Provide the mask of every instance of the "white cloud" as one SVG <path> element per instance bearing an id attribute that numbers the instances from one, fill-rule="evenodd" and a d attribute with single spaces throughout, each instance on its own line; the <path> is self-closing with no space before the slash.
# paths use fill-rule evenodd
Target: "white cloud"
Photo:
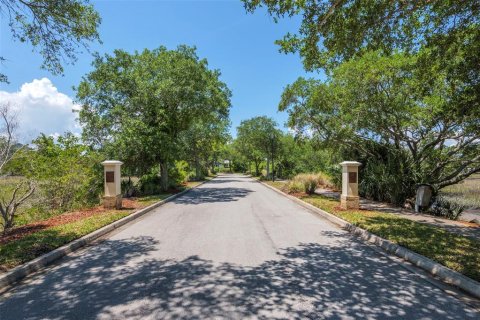
<path id="1" fill-rule="evenodd" d="M 29 142 L 41 133 L 48 135 L 57 136 L 68 131 L 78 134 L 82 130 L 76 120 L 77 114 L 72 110 L 78 110 L 79 106 L 74 104 L 72 99 L 67 95 L 60 92 L 47 77 L 39 80 L 35 79 L 31 82 L 22 85 L 20 91 L 14 92 L 0 91 L 0 102 L 9 102 L 18 114 L 20 140 L 24 142 Z"/>

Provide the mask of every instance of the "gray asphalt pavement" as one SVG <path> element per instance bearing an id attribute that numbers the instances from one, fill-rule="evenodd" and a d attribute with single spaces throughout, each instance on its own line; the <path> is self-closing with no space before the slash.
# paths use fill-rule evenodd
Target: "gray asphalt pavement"
<path id="1" fill-rule="evenodd" d="M 208 319 L 212 318 L 243 319 L 304 319 L 479 319 L 480 315 L 459 300 L 445 293 L 422 278 L 352 237 L 347 233 L 287 199 L 249 178 L 237 175 L 224 175 L 155 210 L 100 242 L 67 257 L 44 273 L 36 275 L 0 298 L 0 319 Z"/>

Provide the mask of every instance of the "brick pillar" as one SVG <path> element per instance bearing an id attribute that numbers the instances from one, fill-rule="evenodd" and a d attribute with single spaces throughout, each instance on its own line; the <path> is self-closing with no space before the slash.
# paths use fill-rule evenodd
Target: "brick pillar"
<path id="1" fill-rule="evenodd" d="M 101 163 L 104 167 L 104 191 L 103 204 L 105 209 L 121 209 L 122 207 L 121 180 L 121 172 L 120 168 L 123 163 L 121 161 L 113 160 L 108 160 Z"/>

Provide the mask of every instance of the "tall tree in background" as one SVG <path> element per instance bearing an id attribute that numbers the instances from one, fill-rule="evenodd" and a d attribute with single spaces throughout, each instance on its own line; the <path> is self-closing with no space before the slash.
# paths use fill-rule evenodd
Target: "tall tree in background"
<path id="1" fill-rule="evenodd" d="M 217 155 L 220 150 L 220 146 L 225 144 L 229 137 L 228 131 L 229 125 L 229 121 L 225 114 L 215 113 L 205 119 L 199 119 L 194 122 L 191 127 L 181 134 L 181 148 L 183 151 L 181 157 L 191 164 L 191 165 L 195 170 L 195 180 L 201 180 L 208 171 L 209 165 L 213 168 L 214 164 L 217 160 Z"/>
<path id="2" fill-rule="evenodd" d="M 272 162 L 272 166 L 274 169 L 274 161 L 280 146 L 281 131 L 277 129 L 277 125 L 274 120 L 265 116 L 261 116 L 242 121 L 237 130 L 237 135 L 236 144 L 239 151 L 242 154 L 246 157 L 247 161 L 252 161 L 255 165 L 256 174 L 259 175 L 259 166 L 263 159 L 267 158 L 267 176 L 270 176 L 270 162 Z M 272 176 L 274 180 L 274 174 Z"/>
<path id="3" fill-rule="evenodd" d="M 101 20 L 98 14 L 87 0 L 32 0 L 28 1 L 8 0 L 0 0 L 0 14 L 8 19 L 8 23 L 14 40 L 29 44 L 39 51 L 43 58 L 42 67 L 55 74 L 63 74 L 63 64 L 76 61 L 78 52 L 83 48 L 88 50 L 89 43 L 100 40 L 97 30 Z M 8 76 L 0 72 L 0 82 L 8 82 Z M 4 62 L 8 57 L 0 57 L 0 62 Z"/>
<path id="4" fill-rule="evenodd" d="M 77 97 L 82 106 L 80 113 L 80 121 L 84 126 L 83 136 L 86 142 L 96 146 L 111 145 L 131 164 L 146 170 L 156 165 L 160 165 L 162 190 L 168 189 L 168 167 L 171 162 L 178 159 L 181 145 L 178 143 L 182 133 L 190 129 L 195 122 L 202 121 L 209 123 L 215 119 L 228 117 L 231 93 L 225 84 L 219 80 L 219 70 L 209 70 L 206 59 L 199 59 L 194 48 L 180 45 L 176 50 L 168 50 L 164 47 L 131 54 L 117 49 L 114 54 L 96 58 L 93 64 L 94 70 L 84 77 L 77 90 Z"/>

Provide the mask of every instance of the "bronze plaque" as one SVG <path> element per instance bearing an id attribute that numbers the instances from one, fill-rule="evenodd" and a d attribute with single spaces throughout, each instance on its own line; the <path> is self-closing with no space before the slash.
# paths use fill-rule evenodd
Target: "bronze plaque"
<path id="1" fill-rule="evenodd" d="M 348 177 L 349 183 L 357 183 L 357 172 L 349 172 Z"/>
<path id="2" fill-rule="evenodd" d="M 108 171 L 105 173 L 106 177 L 106 182 L 109 183 L 113 183 L 115 182 L 114 175 L 115 177 L 114 172 L 115 171 Z"/>

